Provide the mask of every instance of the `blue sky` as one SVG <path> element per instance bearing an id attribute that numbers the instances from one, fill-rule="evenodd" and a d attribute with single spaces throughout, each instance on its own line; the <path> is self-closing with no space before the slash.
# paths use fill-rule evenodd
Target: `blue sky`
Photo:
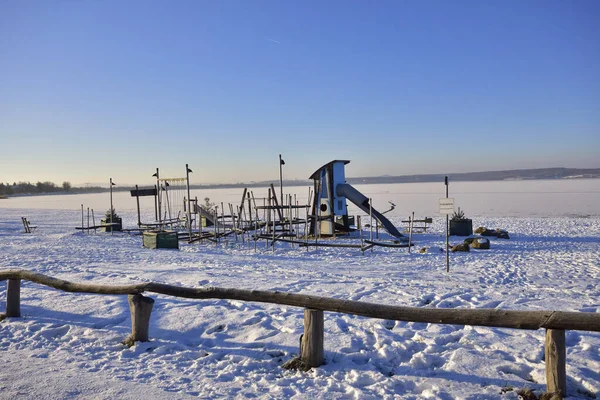
<path id="1" fill-rule="evenodd" d="M 146 184 L 157 166 L 168 176 L 183 175 L 186 162 L 194 171 L 192 182 L 238 182 L 278 178 L 278 154 L 283 154 L 285 179 L 306 178 L 321 165 L 335 158 L 348 159 L 347 176 L 441 173 L 559 166 L 600 168 L 600 2 L 596 1 L 240 1 L 4 1 L 0 3 L 0 181 L 105 182 L 110 177 L 119 182 Z"/>

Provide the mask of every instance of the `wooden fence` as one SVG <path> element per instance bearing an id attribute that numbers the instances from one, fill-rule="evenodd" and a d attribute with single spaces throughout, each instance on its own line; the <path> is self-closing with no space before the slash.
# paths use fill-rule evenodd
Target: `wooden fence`
<path id="1" fill-rule="evenodd" d="M 152 292 L 177 297 L 199 299 L 223 299 L 260 302 L 301 307 L 305 308 L 304 315 L 304 333 L 301 341 L 298 365 L 305 369 L 319 366 L 323 363 L 324 311 L 329 311 L 375 318 L 412 322 L 495 327 L 534 330 L 546 328 L 545 354 L 547 391 L 566 396 L 566 353 L 565 330 L 600 331 L 600 313 L 553 311 L 525 311 L 490 309 L 440 309 L 394 306 L 282 292 L 209 287 L 197 288 L 181 287 L 151 282 L 139 284 L 116 286 L 75 283 L 24 270 L 0 270 L 0 281 L 7 280 L 6 312 L 0 319 L 8 317 L 20 317 L 20 280 L 26 280 L 68 292 L 115 295 L 128 295 L 132 321 L 132 332 L 125 342 L 148 341 L 149 322 L 154 300 L 141 294 L 147 292 Z"/>

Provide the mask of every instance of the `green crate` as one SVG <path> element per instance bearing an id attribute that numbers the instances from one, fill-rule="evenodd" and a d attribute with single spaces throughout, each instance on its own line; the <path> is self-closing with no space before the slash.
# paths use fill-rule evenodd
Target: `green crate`
<path id="1" fill-rule="evenodd" d="M 147 231 L 143 233 L 143 245 L 145 248 L 154 249 L 164 248 L 169 249 L 179 249 L 178 233 L 173 231 Z"/>

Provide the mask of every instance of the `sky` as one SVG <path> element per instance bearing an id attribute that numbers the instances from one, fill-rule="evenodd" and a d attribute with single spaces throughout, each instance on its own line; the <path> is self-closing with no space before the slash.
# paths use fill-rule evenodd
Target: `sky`
<path id="1" fill-rule="evenodd" d="M 333 159 L 352 160 L 346 168 L 347 177 L 554 167 L 600 168 L 600 2 L 594 0 L 398 1 L 116 1 L 106 0 L 0 1 L 0 181 L 68 181 L 79 184 L 114 181 L 132 184 L 151 184 L 157 166 L 165 177 L 185 176 L 185 163 L 192 168 L 191 183 L 232 183 L 279 179 L 279 153 L 284 158 L 283 179 L 306 179 L 322 165 Z"/>

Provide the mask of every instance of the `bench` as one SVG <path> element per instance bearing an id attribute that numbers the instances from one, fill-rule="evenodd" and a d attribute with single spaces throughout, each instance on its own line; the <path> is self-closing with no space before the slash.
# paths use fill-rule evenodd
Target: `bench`
<path id="1" fill-rule="evenodd" d="M 421 220 L 416 219 L 412 221 L 413 224 L 412 229 L 413 233 L 417 232 L 421 232 L 425 233 L 427 232 L 428 224 L 432 224 L 433 220 L 431 217 L 426 217 L 423 219 L 419 219 Z M 410 228 L 410 220 L 404 220 L 401 222 L 407 224 L 407 227 L 405 229 L 407 232 Z"/>
<path id="2" fill-rule="evenodd" d="M 38 227 L 36 226 L 32 226 L 26 217 L 22 217 L 22 221 L 24 228 L 25 233 L 31 233 Z"/>

